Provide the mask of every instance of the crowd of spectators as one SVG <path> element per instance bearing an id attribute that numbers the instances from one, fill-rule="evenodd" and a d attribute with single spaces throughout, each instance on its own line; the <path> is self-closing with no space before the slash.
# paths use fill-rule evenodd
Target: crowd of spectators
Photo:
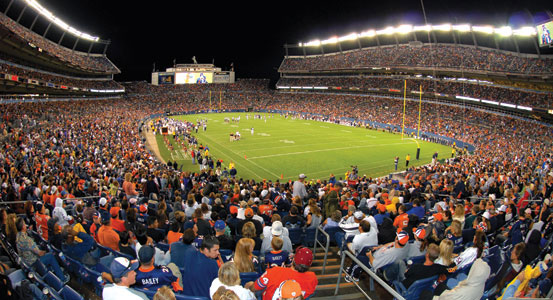
<path id="1" fill-rule="evenodd" d="M 58 268 L 56 261 L 29 238 L 35 232 L 51 244 L 84 264 L 106 266 L 104 298 L 144 296 L 140 293 L 130 293 L 128 287 L 156 289 L 167 285 L 162 291 L 217 298 L 221 286 L 249 300 L 254 292 L 264 291 L 263 300 L 288 290 L 278 286 L 287 279 L 294 279 L 306 298 L 314 292 L 318 281 L 309 268 L 313 260 L 310 250 L 290 244 L 289 230 L 319 225 L 343 229 L 343 252 L 350 248 L 373 269 L 384 267 L 388 262 L 410 257 L 411 247 L 432 264 L 439 258 L 447 268 L 432 268 L 432 274 L 448 274 L 472 265 L 467 280 L 437 290 L 444 299 L 474 283 L 482 285 L 482 276 L 490 274 L 487 258 L 494 244 L 540 249 L 553 231 L 551 197 L 553 182 L 550 151 L 553 140 L 551 128 L 525 120 L 460 107 L 425 103 L 421 130 L 469 142 L 476 147 L 476 151 L 421 167 L 409 169 L 404 182 L 358 176 L 355 168 L 344 178 L 331 176 L 319 180 L 300 174 L 296 182 L 281 182 L 277 179 L 259 181 L 234 177 L 222 177 L 210 166 L 199 172 L 182 171 L 162 163 L 149 152 L 139 131 L 139 121 L 151 115 L 168 112 L 190 112 L 210 110 L 209 87 L 153 87 L 141 82 L 125 85 L 129 95 L 117 100 L 2 104 L 3 117 L 0 121 L 0 195 L 3 202 L 27 201 L 2 210 L 2 231 L 26 264 L 34 264 L 38 259 L 52 268 L 60 279 L 69 279 Z M 341 95 L 279 93 L 237 82 L 236 86 L 221 86 L 221 96 L 212 98 L 213 109 L 265 109 L 285 111 L 295 117 L 335 122 L 361 126 L 370 121 L 393 125 L 401 125 L 402 101 L 386 98 Z M 531 251 L 511 261 L 524 275 L 511 274 L 520 282 L 504 282 L 505 294 L 529 279 L 551 280 L 552 272 L 547 259 L 536 266 L 536 260 L 541 260 L 540 251 Z M 446 241 L 459 245 L 459 228 L 472 229 L 467 241 L 474 244 L 456 252 L 460 255 L 453 259 Z M 95 243 L 140 261 L 135 263 L 123 257 L 106 261 L 91 249 Z M 405 274 L 404 285 L 408 286 L 428 273 L 414 271 L 423 266 L 415 264 Z M 406 127 L 416 128 L 418 104 L 408 102 Z M 260 278 L 242 286 L 236 274 L 254 271 Z M 358 280 L 361 270 L 352 264 L 348 270 L 347 280 Z M 221 249 L 231 250 L 230 257 L 220 256 Z M 417 250 L 407 240 L 417 240 Z M 366 246 L 376 247 L 370 251 L 362 249 Z M 19 218 L 11 212 L 26 214 Z M 480 293 L 478 285 L 471 293 Z"/>
<path id="2" fill-rule="evenodd" d="M 510 87 L 475 83 L 467 81 L 462 81 L 443 79 L 420 79 L 415 77 L 395 78 L 389 76 L 381 77 L 355 76 L 357 77 L 284 77 L 279 79 L 277 86 L 316 86 L 339 87 L 345 90 L 349 88 L 358 88 L 366 90 L 370 88 L 404 90 L 404 81 L 407 80 L 407 90 L 409 94 L 412 91 L 419 91 L 421 86 L 424 93 L 434 93 L 463 96 L 500 102 L 531 107 L 546 108 L 551 108 L 553 105 L 553 93 L 544 91 L 534 91 L 517 89 Z"/>
<path id="3" fill-rule="evenodd" d="M 0 16 L 0 25 L 8 31 L 13 33 L 13 38 L 34 46 L 37 51 L 46 53 L 54 58 L 59 60 L 70 66 L 84 70 L 112 74 L 120 73 L 119 71 L 113 63 L 104 55 L 95 54 L 91 55 L 69 49 L 63 46 L 57 44 L 35 33 L 21 25 L 2 13 Z"/>
<path id="4" fill-rule="evenodd" d="M 284 73 L 302 71 L 328 71 L 358 69 L 377 67 L 410 67 L 452 69 L 459 71 L 474 71 L 525 74 L 550 74 L 553 67 L 553 58 L 522 57 L 514 53 L 502 52 L 490 49 L 456 45 L 440 44 L 436 45 L 424 45 L 420 47 L 412 47 L 408 45 L 399 45 L 395 47 L 377 47 L 338 53 L 333 53 L 324 55 L 301 57 L 285 57 L 278 71 Z"/>
<path id="5" fill-rule="evenodd" d="M 111 79 L 79 79 L 52 73 L 41 72 L 37 70 L 33 70 L 22 66 L 16 66 L 12 64 L 0 63 L 0 73 L 19 76 L 17 77 L 31 80 L 31 82 L 40 82 L 47 86 L 48 83 L 65 86 L 69 88 L 76 88 L 90 90 L 90 89 L 105 90 L 122 89 L 122 85 Z"/>

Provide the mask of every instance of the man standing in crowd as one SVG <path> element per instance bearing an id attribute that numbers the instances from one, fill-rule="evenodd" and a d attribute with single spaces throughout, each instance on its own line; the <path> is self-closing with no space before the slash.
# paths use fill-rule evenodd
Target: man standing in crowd
<path id="1" fill-rule="evenodd" d="M 292 196 L 295 197 L 297 196 L 301 198 L 300 199 L 304 200 L 307 196 L 308 195 L 304 183 L 306 176 L 306 175 L 302 173 L 302 174 L 299 175 L 299 179 L 294 182 L 293 185 L 293 191 Z"/>

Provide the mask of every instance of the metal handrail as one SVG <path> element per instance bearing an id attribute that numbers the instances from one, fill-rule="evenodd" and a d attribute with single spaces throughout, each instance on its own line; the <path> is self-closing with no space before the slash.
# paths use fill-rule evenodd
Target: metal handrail
<path id="1" fill-rule="evenodd" d="M 397 300 L 406 300 L 404 297 L 391 287 L 376 274 L 372 271 L 352 254 L 349 250 L 341 250 L 341 262 L 334 296 L 338 295 L 342 274 L 344 271 L 344 264 L 346 255 L 364 271 L 371 277 L 370 291 L 374 291 L 374 286 L 372 281 L 375 280 Z M 358 283 L 352 280 L 352 283 L 364 294 L 366 298 L 371 299 L 359 285 Z"/>
<path id="2" fill-rule="evenodd" d="M 325 274 L 325 270 L 327 259 L 329 248 L 330 242 L 330 238 L 329 234 L 325 232 L 321 225 L 320 225 L 316 227 L 314 242 L 313 256 L 314 254 L 314 257 L 317 249 L 317 244 L 318 244 L 323 248 L 324 248 L 325 252 L 322 269 L 322 273 L 320 274 Z M 318 237 L 319 232 L 321 232 L 326 238 L 326 246 L 319 242 Z"/>

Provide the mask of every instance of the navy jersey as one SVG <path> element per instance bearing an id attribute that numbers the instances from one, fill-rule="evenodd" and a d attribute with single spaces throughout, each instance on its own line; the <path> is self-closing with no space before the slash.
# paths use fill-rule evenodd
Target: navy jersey
<path id="1" fill-rule="evenodd" d="M 173 287 L 178 284 L 178 277 L 174 276 L 171 270 L 165 266 L 157 266 L 147 269 L 140 267 L 136 272 L 136 282 L 135 286 L 139 288 L 155 291 L 159 288 L 166 285 Z"/>
<path id="2" fill-rule="evenodd" d="M 267 269 L 275 266 L 283 267 L 288 264 L 290 264 L 290 261 L 288 252 L 283 250 L 279 250 L 281 251 L 271 251 L 265 255 L 265 261 L 267 265 Z"/>

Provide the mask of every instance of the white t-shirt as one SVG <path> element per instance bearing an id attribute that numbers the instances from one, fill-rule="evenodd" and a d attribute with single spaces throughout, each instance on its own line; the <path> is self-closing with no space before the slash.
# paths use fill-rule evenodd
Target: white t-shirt
<path id="1" fill-rule="evenodd" d="M 241 286 L 242 285 L 229 286 L 222 284 L 218 278 L 214 279 L 211 285 L 209 293 L 210 293 L 210 298 L 213 298 L 213 296 L 218 289 L 222 286 L 223 286 L 227 289 L 231 290 L 242 300 L 256 300 L 256 298 L 252 291 Z"/>
<path id="2" fill-rule="evenodd" d="M 119 300 L 123 299 L 128 300 L 147 300 L 148 298 L 144 293 L 131 289 L 125 286 L 121 286 L 115 284 L 111 285 L 106 285 L 103 290 L 102 295 L 102 300 Z"/>

